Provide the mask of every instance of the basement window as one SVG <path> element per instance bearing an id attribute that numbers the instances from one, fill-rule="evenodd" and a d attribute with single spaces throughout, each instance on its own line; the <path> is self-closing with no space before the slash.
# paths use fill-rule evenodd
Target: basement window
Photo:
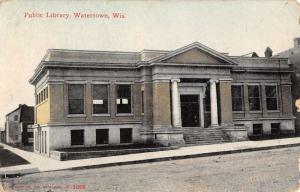
<path id="1" fill-rule="evenodd" d="M 120 143 L 132 143 L 132 129 L 130 128 L 121 128 L 120 131 Z"/>
<path id="2" fill-rule="evenodd" d="M 280 135 L 280 123 L 271 123 L 271 135 Z"/>
<path id="3" fill-rule="evenodd" d="M 109 142 L 109 130 L 107 129 L 96 129 L 96 144 L 108 144 Z"/>
<path id="4" fill-rule="evenodd" d="M 263 134 L 263 128 L 262 124 L 253 124 L 253 136 L 262 136 Z"/>
<path id="5" fill-rule="evenodd" d="M 71 130 L 71 145 L 84 145 L 84 130 Z"/>

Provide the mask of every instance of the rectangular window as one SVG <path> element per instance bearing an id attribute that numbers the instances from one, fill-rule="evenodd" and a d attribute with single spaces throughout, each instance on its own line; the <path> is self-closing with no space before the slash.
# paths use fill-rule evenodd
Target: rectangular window
<path id="1" fill-rule="evenodd" d="M 258 85 L 250 85 L 248 86 L 249 102 L 249 109 L 252 111 L 259 111 L 261 109 L 260 104 L 260 90 Z"/>
<path id="2" fill-rule="evenodd" d="M 277 87 L 275 86 L 265 86 L 266 96 L 267 111 L 268 110 L 278 110 L 278 106 L 277 93 Z"/>
<path id="3" fill-rule="evenodd" d="M 242 86 L 238 85 L 235 85 L 231 86 L 232 102 L 232 110 L 235 111 L 242 111 L 243 109 L 243 101 Z"/>
<path id="4" fill-rule="evenodd" d="M 263 128 L 262 124 L 253 124 L 253 136 L 262 136 L 263 134 Z"/>
<path id="5" fill-rule="evenodd" d="M 92 96 L 93 94 L 93 114 L 107 114 L 108 112 L 108 85 L 93 85 L 92 89 L 93 91 Z"/>
<path id="6" fill-rule="evenodd" d="M 71 130 L 71 145 L 84 145 L 84 130 Z"/>
<path id="7" fill-rule="evenodd" d="M 46 94 L 46 99 L 48 99 L 48 87 L 45 88 Z"/>
<path id="8" fill-rule="evenodd" d="M 69 110 L 69 114 L 84 114 L 84 85 L 78 84 L 70 84 L 68 87 L 68 98 Z"/>
<path id="9" fill-rule="evenodd" d="M 117 85 L 117 101 L 116 99 L 117 107 L 117 113 L 131 113 L 131 85 Z"/>
<path id="10" fill-rule="evenodd" d="M 132 141 L 132 129 L 130 128 L 121 128 L 120 131 L 120 143 L 131 143 Z"/>
<path id="11" fill-rule="evenodd" d="M 96 129 L 96 144 L 108 144 L 109 142 L 109 130 L 107 129 Z"/>
<path id="12" fill-rule="evenodd" d="M 271 123 L 271 135 L 280 135 L 280 123 Z"/>
<path id="13" fill-rule="evenodd" d="M 142 90 L 141 93 L 141 113 L 144 114 L 144 107 L 145 109 L 144 102 L 144 90 Z"/>
<path id="14" fill-rule="evenodd" d="M 41 102 L 45 101 L 44 100 L 44 95 L 42 90 L 41 92 Z"/>

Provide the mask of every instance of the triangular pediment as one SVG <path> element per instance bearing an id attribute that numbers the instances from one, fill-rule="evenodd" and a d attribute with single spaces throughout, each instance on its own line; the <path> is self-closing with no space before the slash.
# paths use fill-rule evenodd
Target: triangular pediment
<path id="1" fill-rule="evenodd" d="M 211 55 L 211 54 L 208 53 L 199 49 L 200 48 L 194 48 L 180 54 L 174 56 L 168 59 L 163 60 L 163 62 L 172 63 L 196 63 L 211 64 L 215 64 L 228 63 L 221 59 Z"/>
<path id="2" fill-rule="evenodd" d="M 148 62 L 152 62 L 173 63 L 194 64 L 192 63 L 199 64 L 215 64 L 232 65 L 236 65 L 237 63 L 229 57 L 224 54 L 223 54 L 203 45 L 200 43 L 196 42 L 191 44 L 190 44 L 181 48 L 177 49 L 166 54 L 153 59 Z"/>

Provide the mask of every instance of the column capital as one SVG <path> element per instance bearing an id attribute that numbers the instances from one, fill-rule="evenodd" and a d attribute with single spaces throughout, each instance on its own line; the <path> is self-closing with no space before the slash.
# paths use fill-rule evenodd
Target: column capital
<path id="1" fill-rule="evenodd" d="M 180 79 L 171 79 L 172 84 L 174 82 L 175 82 L 179 83 L 180 81 Z"/>
<path id="2" fill-rule="evenodd" d="M 232 81 L 234 79 L 230 78 L 222 78 L 224 79 L 219 79 L 219 81 Z"/>
<path id="3" fill-rule="evenodd" d="M 215 79 L 211 79 L 210 78 L 209 83 L 218 83 L 219 80 Z"/>

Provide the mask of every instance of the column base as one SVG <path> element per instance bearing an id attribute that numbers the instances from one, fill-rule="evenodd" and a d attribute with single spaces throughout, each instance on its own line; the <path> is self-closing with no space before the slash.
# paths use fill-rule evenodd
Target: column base
<path id="1" fill-rule="evenodd" d="M 185 142 L 183 138 L 183 134 L 182 133 L 177 134 L 163 133 L 156 133 L 154 143 L 164 146 L 184 146 L 185 144 Z"/>
<path id="2" fill-rule="evenodd" d="M 183 138 L 183 133 L 182 128 L 162 128 L 158 129 L 155 129 L 147 131 L 145 131 L 141 133 L 142 137 L 147 138 L 148 142 L 152 139 L 152 142 L 160 146 L 184 146 L 185 142 Z"/>
<path id="3" fill-rule="evenodd" d="M 217 128 L 221 126 L 217 124 L 216 124 L 212 124 L 208 127 L 211 128 Z"/>

